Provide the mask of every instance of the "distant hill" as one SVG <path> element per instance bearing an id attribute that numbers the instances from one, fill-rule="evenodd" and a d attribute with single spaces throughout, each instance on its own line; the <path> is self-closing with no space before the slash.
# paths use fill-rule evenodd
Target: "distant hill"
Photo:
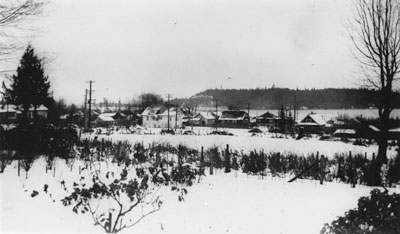
<path id="1" fill-rule="evenodd" d="M 325 89 L 314 89 L 296 90 L 284 88 L 269 88 L 267 89 L 209 89 L 199 93 L 188 99 L 183 99 L 179 100 L 180 103 L 188 106 L 201 104 L 206 105 L 212 103 L 210 100 L 218 99 L 218 105 L 246 109 L 249 102 L 251 109 L 276 109 L 282 107 L 293 107 L 294 99 L 296 95 L 296 104 L 298 108 L 305 107 L 309 109 L 321 109 L 364 108 L 377 107 L 379 92 L 374 90 L 366 89 L 335 89 L 331 88 Z M 400 108 L 400 93 L 396 93 L 393 102 L 396 108 Z"/>

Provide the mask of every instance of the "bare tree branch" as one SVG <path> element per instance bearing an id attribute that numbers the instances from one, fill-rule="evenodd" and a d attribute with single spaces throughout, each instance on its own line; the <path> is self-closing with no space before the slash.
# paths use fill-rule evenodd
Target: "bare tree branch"
<path id="1" fill-rule="evenodd" d="M 1 0 L 0 3 L 0 61 L 8 60 L 11 58 L 3 58 L 7 55 L 9 55 L 22 48 L 26 46 L 21 43 L 21 38 L 29 38 L 36 30 L 30 26 L 27 26 L 32 19 L 42 14 L 43 8 L 45 3 L 39 0 Z"/>
<path id="2" fill-rule="evenodd" d="M 379 113 L 381 134 L 378 140 L 379 146 L 378 158 L 382 159 L 386 159 L 386 153 L 388 133 L 388 125 L 390 114 L 393 109 L 393 82 L 399 79 L 400 65 L 400 1 L 396 0 L 359 0 L 354 2 L 355 10 L 355 19 L 350 25 L 347 30 L 357 52 L 356 58 L 363 68 L 365 73 L 365 81 L 380 91 L 379 104 Z"/>

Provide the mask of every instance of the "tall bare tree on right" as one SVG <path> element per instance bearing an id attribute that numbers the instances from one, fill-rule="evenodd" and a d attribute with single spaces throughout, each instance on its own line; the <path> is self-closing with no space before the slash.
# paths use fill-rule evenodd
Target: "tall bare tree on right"
<path id="1" fill-rule="evenodd" d="M 377 140 L 379 147 L 377 161 L 381 164 L 387 162 L 387 153 L 390 115 L 394 107 L 393 103 L 394 85 L 395 81 L 399 79 L 400 65 L 400 0 L 354 0 L 356 12 L 355 19 L 349 29 L 350 36 L 356 49 L 357 53 L 356 57 L 365 72 L 367 84 L 380 91 L 378 106 L 379 111 L 380 129 L 379 135 Z"/>

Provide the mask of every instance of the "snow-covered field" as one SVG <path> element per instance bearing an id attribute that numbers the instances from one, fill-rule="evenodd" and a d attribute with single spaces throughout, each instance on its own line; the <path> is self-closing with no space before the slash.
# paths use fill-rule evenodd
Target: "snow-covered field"
<path id="1" fill-rule="evenodd" d="M 288 234 L 319 233 L 324 224 L 335 219 L 346 211 L 357 206 L 357 200 L 362 196 L 367 196 L 373 187 L 359 186 L 352 188 L 347 184 L 330 182 L 319 186 L 319 181 L 297 180 L 292 183 L 286 183 L 290 178 L 279 178 L 251 176 L 236 172 L 227 174 L 217 170 L 214 175 L 208 175 L 188 189 L 184 202 L 179 202 L 177 192 L 171 191 L 169 187 L 162 188 L 159 192 L 164 203 L 161 210 L 147 217 L 135 226 L 124 230 L 119 233 L 174 233 L 283 233 Z M 31 233 L 105 233 L 101 227 L 95 226 L 90 214 L 76 214 L 72 212 L 72 206 L 63 206 L 60 200 L 68 194 L 60 184 L 63 180 L 71 193 L 72 183 L 78 181 L 82 175 L 89 178 L 89 170 L 80 170 L 85 167 L 84 162 L 75 159 L 67 165 L 64 160 L 59 159 L 54 162 L 54 168 L 46 172 L 46 160 L 42 157 L 36 160 L 26 176 L 25 171 L 21 168 L 21 175 L 17 175 L 17 161 L 7 166 L 4 172 L 0 174 L 0 233 L 26 232 Z M 208 130 L 198 128 L 198 135 L 167 135 L 153 134 L 147 135 L 127 134 L 97 135 L 98 138 L 105 138 L 113 140 L 124 140 L 148 144 L 165 142 L 174 145 L 183 144 L 191 148 L 210 147 L 214 146 L 223 147 L 229 144 L 231 149 L 240 151 L 261 150 L 268 152 L 288 152 L 307 155 L 316 152 L 331 157 L 336 153 L 367 153 L 368 157 L 377 152 L 377 146 L 366 147 L 331 141 L 320 141 L 316 139 L 301 140 L 276 138 L 266 134 L 253 136 L 245 130 L 230 130 L 236 136 L 206 135 Z M 114 164 L 103 162 L 94 163 L 92 170 L 98 170 L 104 175 L 108 170 L 121 171 L 122 169 Z M 397 153 L 393 147 L 387 151 L 391 157 Z M 38 191 L 39 195 L 31 198 L 32 190 Z M 45 183 L 49 186 L 47 194 L 43 190 Z M 94 138 L 95 134 L 83 135 L 83 137 Z M 400 187 L 390 189 L 400 193 Z M 154 133 L 158 133 L 160 129 L 150 129 Z"/>
<path id="2" fill-rule="evenodd" d="M 351 151 L 354 155 L 358 153 L 363 154 L 367 153 L 368 158 L 372 158 L 373 153 L 377 154 L 378 150 L 378 145 L 364 146 L 357 146 L 350 143 L 346 143 L 338 141 L 322 141 L 315 138 L 298 140 L 291 138 L 275 138 L 273 134 L 262 134 L 254 136 L 250 133 L 248 133 L 248 129 L 230 129 L 226 131 L 234 134 L 234 136 L 218 135 L 205 135 L 215 129 L 207 128 L 194 128 L 194 132 L 199 135 L 159 135 L 160 129 L 151 129 L 147 130 L 150 134 L 142 134 L 144 135 L 115 133 L 111 135 L 98 135 L 98 138 L 104 138 L 116 141 L 120 140 L 124 141 L 126 140 L 133 143 L 138 142 L 143 142 L 144 144 L 161 143 L 163 142 L 175 145 L 183 144 L 191 148 L 200 149 L 202 146 L 206 149 L 215 146 L 220 147 L 224 147 L 229 144 L 230 149 L 247 152 L 253 150 L 263 150 L 266 152 L 289 152 L 301 155 L 306 155 L 318 152 L 322 155 L 332 157 L 336 153 L 347 153 Z M 388 157 L 393 157 L 397 154 L 395 146 L 388 149 Z M 84 135 L 84 137 L 94 138 L 95 134 Z"/>
<path id="3" fill-rule="evenodd" d="M 226 174 L 218 170 L 213 176 L 208 175 L 188 189 L 184 202 L 179 202 L 176 193 L 166 189 L 160 192 L 164 203 L 160 211 L 147 217 L 134 227 L 121 231 L 121 233 L 162 233 L 166 234 L 191 233 L 285 233 L 301 234 L 319 233 L 324 223 L 331 221 L 349 209 L 356 207 L 358 198 L 368 194 L 372 187 L 358 186 L 352 189 L 349 184 L 331 183 L 326 183 L 320 186 L 318 181 L 311 181 L 299 180 L 293 183 L 287 183 L 288 178 L 278 178 L 250 176 L 240 173 L 234 173 Z M 94 226 L 89 214 L 73 214 L 71 206 L 66 207 L 61 204 L 60 199 L 66 195 L 60 184 L 64 179 L 67 188 L 81 176 L 78 172 L 79 166 L 83 167 L 83 162 L 75 161 L 72 167 L 66 165 L 63 160 L 57 160 L 53 170 L 45 171 L 45 159 L 39 158 L 33 165 L 26 180 L 25 172 L 21 169 L 21 176 L 17 176 L 17 162 L 7 166 L 4 173 L 0 174 L 0 186 L 1 190 L 0 205 L 0 232 L 5 233 L 23 232 L 34 233 L 105 233 L 99 226 Z M 40 194 L 32 199 L 31 194 L 33 190 L 37 190 Z M 102 170 L 98 164 L 96 168 L 106 172 L 107 167 L 103 162 Z M 48 193 L 43 192 L 44 183 L 49 185 Z M 400 192 L 398 188 L 391 191 Z M 85 170 L 82 175 L 89 172 Z"/>

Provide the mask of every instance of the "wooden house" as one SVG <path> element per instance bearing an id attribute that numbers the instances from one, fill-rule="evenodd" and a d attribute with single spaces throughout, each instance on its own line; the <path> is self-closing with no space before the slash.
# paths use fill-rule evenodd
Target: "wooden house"
<path id="1" fill-rule="evenodd" d="M 267 111 L 267 112 L 261 115 L 256 117 L 256 124 L 260 126 L 265 126 L 269 128 L 275 128 L 277 127 L 278 117 L 275 115 Z"/>
<path id="2" fill-rule="evenodd" d="M 36 109 L 38 118 L 40 118 L 47 119 L 48 115 L 48 108 L 43 105 L 41 105 Z M 34 117 L 34 107 L 30 107 L 28 111 L 28 117 L 29 119 L 33 119 Z"/>
<path id="3" fill-rule="evenodd" d="M 21 112 L 19 111 L 17 106 L 13 105 L 5 105 L 1 106 L 0 104 L 0 123 L 12 123 L 16 122 L 18 116 Z"/>
<path id="4" fill-rule="evenodd" d="M 244 127 L 248 125 L 249 123 L 249 116 L 247 112 L 238 110 L 229 110 L 227 111 L 223 111 L 220 118 L 218 120 L 219 125 L 225 126 L 228 127 Z"/>
<path id="5" fill-rule="evenodd" d="M 312 112 L 309 114 L 298 123 L 297 125 L 299 129 L 299 132 L 308 133 L 318 133 L 322 132 L 327 125 L 327 124 L 323 118 L 319 115 L 315 113 Z"/>
<path id="6" fill-rule="evenodd" d="M 193 123 L 194 125 L 205 126 L 209 126 L 215 124 L 216 119 L 218 118 L 217 115 L 211 112 L 201 112 L 197 114 L 193 117 Z"/>
<path id="7" fill-rule="evenodd" d="M 143 126 L 147 128 L 169 128 L 179 128 L 183 127 L 183 123 L 184 113 L 180 107 L 172 107 L 168 108 L 165 106 L 158 105 L 154 105 L 146 108 L 142 113 L 142 118 Z"/>

